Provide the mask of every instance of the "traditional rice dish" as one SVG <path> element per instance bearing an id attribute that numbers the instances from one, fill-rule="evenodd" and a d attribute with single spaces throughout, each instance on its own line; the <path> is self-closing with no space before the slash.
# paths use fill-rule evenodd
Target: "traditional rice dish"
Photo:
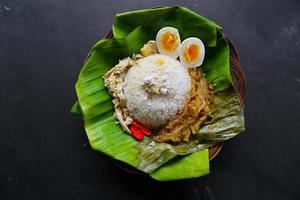
<path id="1" fill-rule="evenodd" d="M 200 39 L 196 38 L 188 38 L 181 43 L 180 37 L 177 29 L 170 27 L 165 27 L 160 30 L 156 37 L 156 41 L 150 41 L 144 45 L 139 54 L 134 55 L 130 58 L 124 58 L 114 67 L 104 75 L 105 84 L 113 98 L 113 102 L 115 107 L 115 115 L 123 129 L 137 140 L 141 140 L 146 136 L 151 136 L 156 142 L 168 142 L 175 143 L 189 141 L 192 134 L 194 134 L 207 119 L 210 114 L 209 106 L 213 98 L 213 88 L 206 81 L 204 75 L 199 67 L 202 63 L 204 58 L 205 52 L 204 46 Z"/>

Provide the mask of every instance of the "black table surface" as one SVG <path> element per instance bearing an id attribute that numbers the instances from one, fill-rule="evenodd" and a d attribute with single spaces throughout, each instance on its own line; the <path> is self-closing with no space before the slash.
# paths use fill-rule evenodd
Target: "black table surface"
<path id="1" fill-rule="evenodd" d="M 90 0 L 0 0 L 0 122 L 1 126 L 0 141 L 0 199 L 180 199 L 252 199 L 300 199 L 300 114 L 300 0 L 247 0 L 243 1 L 225 0 L 196 1 L 188 0 L 176 1 Z M 185 6 L 213 20 L 222 26 L 225 32 L 234 42 L 238 50 L 247 81 L 245 116 L 246 122 L 246 132 L 227 142 L 221 152 L 211 163 L 211 173 L 207 176 L 191 180 L 160 183 L 146 176 L 128 174 L 115 166 L 108 157 L 92 150 L 88 143 L 81 118 L 70 113 L 70 108 L 76 98 L 74 87 L 84 59 L 90 47 L 111 29 L 115 13 L 157 6 L 178 4 Z"/>

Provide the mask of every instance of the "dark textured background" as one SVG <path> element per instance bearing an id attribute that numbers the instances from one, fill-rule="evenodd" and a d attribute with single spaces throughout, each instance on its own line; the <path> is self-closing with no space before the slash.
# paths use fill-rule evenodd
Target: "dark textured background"
<path id="1" fill-rule="evenodd" d="M 209 200 L 244 199 L 286 199 L 300 199 L 300 114 L 300 0 L 250 0 L 164 1 L 158 0 L 154 1 L 78 0 L 0 0 L 0 123 L 1 127 L 0 140 L 0 199 L 157 199 L 205 199 Z M 104 36 L 111 27 L 114 15 L 119 12 L 157 6 L 175 4 L 184 5 L 215 21 L 222 26 L 227 34 L 236 44 L 247 79 L 247 91 L 245 115 L 246 119 L 246 132 L 227 142 L 220 155 L 211 162 L 211 174 L 198 179 L 165 183 L 160 183 L 143 176 L 127 174 L 119 169 L 105 156 L 86 147 L 87 140 L 80 118 L 70 114 L 69 110 L 75 99 L 74 85 L 83 61 L 90 48 L 96 41 Z"/>

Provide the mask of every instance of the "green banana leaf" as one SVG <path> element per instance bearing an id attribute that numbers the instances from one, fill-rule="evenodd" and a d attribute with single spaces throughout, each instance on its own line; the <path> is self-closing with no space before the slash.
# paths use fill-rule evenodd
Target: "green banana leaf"
<path id="1" fill-rule="evenodd" d="M 210 170 L 209 165 L 208 149 L 207 149 L 200 151 L 190 154 L 186 156 L 177 156 L 175 159 L 171 160 L 150 174 L 151 177 L 157 180 L 162 181 L 168 181 L 193 178 L 203 176 L 209 173 Z"/>
<path id="2" fill-rule="evenodd" d="M 76 101 L 73 105 L 71 109 L 71 113 L 78 114 L 80 115 L 81 113 L 81 109 L 78 101 Z"/>
<path id="3" fill-rule="evenodd" d="M 133 33 L 133 37 L 136 34 L 132 32 L 138 32 L 143 34 L 139 34 L 140 37 L 134 39 L 148 41 L 151 39 L 154 39 L 159 29 L 163 27 L 168 26 L 176 27 L 180 34 L 182 40 L 192 36 L 200 38 L 204 42 L 205 46 L 216 46 L 217 30 L 220 28 L 215 23 L 209 20 L 186 8 L 174 6 L 175 7 L 166 7 L 154 9 L 150 9 L 134 11 L 120 14 L 117 14 L 113 27 L 113 33 L 115 38 L 124 38 Z"/>
<path id="4" fill-rule="evenodd" d="M 119 59 L 130 56 L 135 53 L 150 39 L 154 39 L 156 34 L 159 29 L 165 26 L 173 26 L 179 29 L 182 38 L 191 37 L 198 37 L 203 40 L 206 46 L 206 54 L 205 61 L 202 67 L 206 75 L 207 80 L 215 86 L 215 91 L 222 93 L 226 89 L 231 87 L 232 81 L 230 74 L 229 57 L 229 48 L 227 42 L 222 36 L 220 27 L 210 21 L 183 7 L 164 7 L 166 8 L 151 9 L 139 11 L 135 11 L 117 15 L 113 27 L 114 39 L 107 39 L 101 40 L 93 47 L 90 57 L 81 71 L 76 85 L 76 89 L 78 100 L 72 108 L 72 112 L 77 113 L 82 115 L 86 131 L 92 148 L 116 159 L 129 164 L 147 173 L 152 177 L 161 181 L 198 177 L 209 173 L 209 168 L 208 153 L 207 149 L 199 151 L 216 143 L 230 138 L 244 129 L 243 116 L 242 112 L 235 112 L 236 119 L 226 115 L 226 111 L 233 107 L 242 107 L 238 101 L 232 101 L 228 109 L 218 106 L 225 114 L 222 119 L 216 120 L 205 129 L 202 128 L 197 136 L 191 143 L 182 146 L 177 146 L 165 144 L 157 144 L 153 145 L 153 141 L 149 138 L 142 142 L 138 142 L 124 132 L 118 124 L 113 115 L 114 110 L 111 101 L 112 100 L 103 82 L 102 76 L 117 63 Z M 232 98 L 237 96 L 234 90 L 227 90 L 226 94 L 230 93 Z M 227 122 L 226 127 L 221 124 L 223 118 Z M 228 97 L 223 95 L 218 95 L 223 98 Z M 204 134 L 206 136 L 202 138 L 202 129 Z M 224 137 L 217 137 L 217 133 Z M 161 151 L 158 146 L 163 146 Z M 238 119 L 240 121 L 232 121 Z M 177 155 L 181 155 L 179 159 Z"/>

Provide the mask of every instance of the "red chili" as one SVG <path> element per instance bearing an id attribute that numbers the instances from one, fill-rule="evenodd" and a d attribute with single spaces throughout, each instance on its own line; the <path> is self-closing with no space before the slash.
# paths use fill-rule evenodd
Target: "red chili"
<path id="1" fill-rule="evenodd" d="M 141 130 L 142 133 L 148 136 L 150 136 L 152 134 L 151 131 L 142 125 L 135 121 L 133 121 L 132 126 L 136 127 Z"/>
<path id="2" fill-rule="evenodd" d="M 140 130 L 135 126 L 131 126 L 130 128 L 131 134 L 136 140 L 140 140 L 139 141 L 144 139 L 144 136 L 141 130 Z"/>

